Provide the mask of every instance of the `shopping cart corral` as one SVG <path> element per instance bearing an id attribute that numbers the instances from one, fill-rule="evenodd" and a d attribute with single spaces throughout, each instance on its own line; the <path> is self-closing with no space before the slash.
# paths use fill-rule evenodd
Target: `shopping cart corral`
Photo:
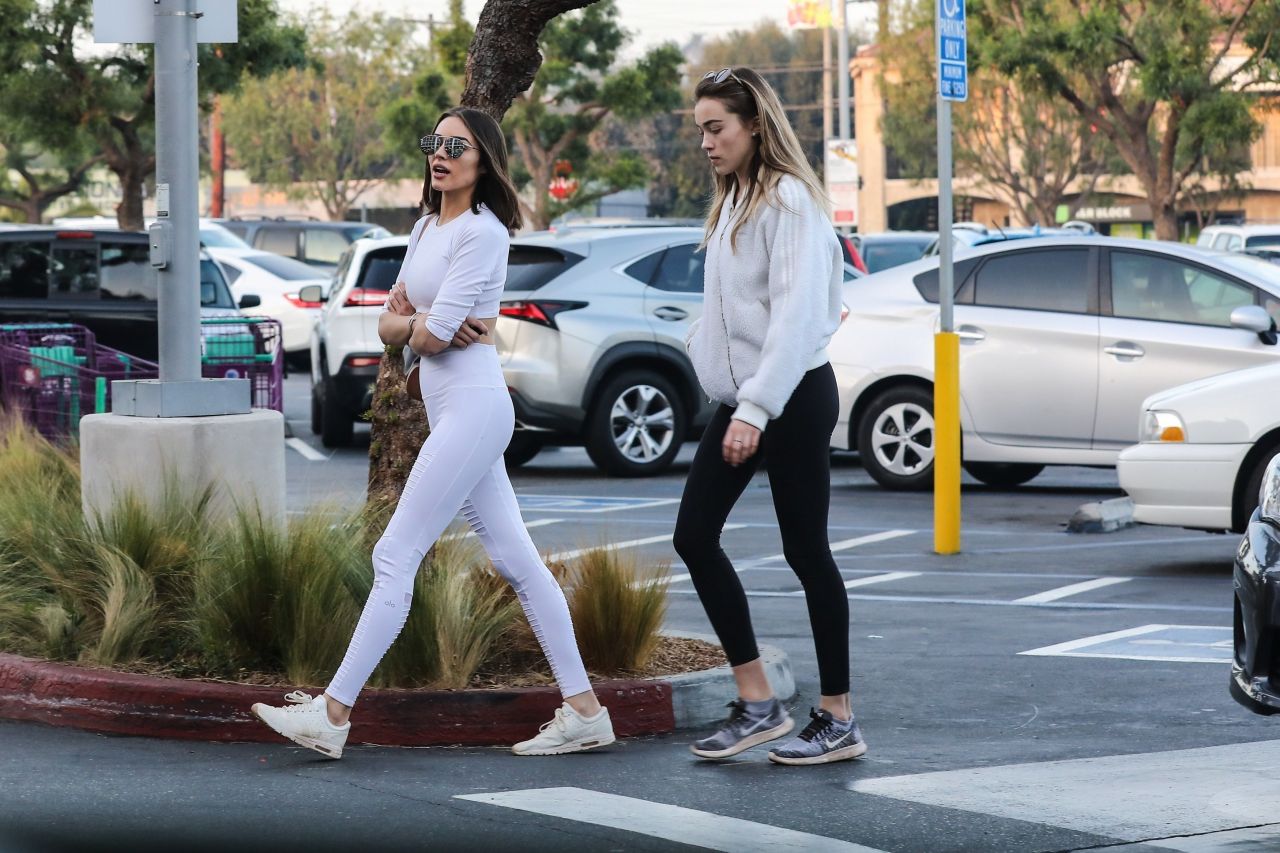
<path id="1" fill-rule="evenodd" d="M 158 379 L 158 364 L 98 344 L 91 330 L 75 324 L 0 324 L 0 406 L 22 417 L 43 435 L 54 441 L 78 438 L 80 418 L 84 415 L 109 411 L 112 380 Z"/>
<path id="2" fill-rule="evenodd" d="M 202 345 L 202 377 L 207 378 L 245 378 L 251 381 L 252 407 L 283 412 L 283 386 L 284 354 L 281 324 L 273 319 L 253 317 L 227 317 L 223 318 L 206 318 L 201 321 Z"/>

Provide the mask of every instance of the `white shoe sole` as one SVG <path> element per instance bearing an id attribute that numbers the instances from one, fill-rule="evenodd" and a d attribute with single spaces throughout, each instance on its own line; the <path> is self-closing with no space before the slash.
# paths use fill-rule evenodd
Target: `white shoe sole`
<path id="1" fill-rule="evenodd" d="M 791 732 L 794 727 L 794 721 L 789 716 L 783 723 L 772 729 L 757 733 L 746 738 L 734 745 L 724 750 L 714 751 L 700 750 L 691 745 L 690 749 L 693 754 L 703 759 L 721 759 L 731 757 L 746 750 L 781 737 Z"/>
<path id="2" fill-rule="evenodd" d="M 520 751 L 517 747 L 512 747 L 513 754 L 523 756 L 541 756 L 558 755 L 586 751 L 609 745 L 615 742 L 615 735 L 611 732 L 606 735 L 575 740 L 555 747 L 536 749 L 528 748 Z"/>
<path id="3" fill-rule="evenodd" d="M 830 763 L 858 758 L 867 752 L 867 744 L 859 743 L 818 756 L 802 758 L 792 758 L 780 756 L 773 752 L 768 753 L 768 757 L 771 762 L 786 765 L 798 766 Z"/>
<path id="4" fill-rule="evenodd" d="M 316 739 L 283 731 L 271 722 L 259 711 L 259 707 L 270 707 L 255 703 L 251 708 L 252 713 L 261 721 L 278 734 L 299 745 L 313 750 L 331 759 L 340 759 L 342 755 L 342 747 L 334 747 Z"/>

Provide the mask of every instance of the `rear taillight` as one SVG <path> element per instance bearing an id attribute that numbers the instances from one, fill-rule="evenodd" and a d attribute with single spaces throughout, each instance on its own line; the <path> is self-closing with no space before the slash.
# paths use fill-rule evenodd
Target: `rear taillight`
<path id="1" fill-rule="evenodd" d="M 60 231 L 55 233 L 56 239 L 93 239 L 95 235 L 92 231 Z"/>
<path id="2" fill-rule="evenodd" d="M 849 237 L 841 235 L 839 239 L 842 241 L 851 259 L 853 266 L 865 274 L 869 272 L 861 256 L 853 242 Z"/>
<path id="3" fill-rule="evenodd" d="M 345 363 L 348 367 L 357 368 L 361 368 L 375 366 L 379 365 L 381 360 L 380 356 L 350 356 L 345 359 Z"/>
<path id="4" fill-rule="evenodd" d="M 289 303 L 297 307 L 307 309 L 322 307 L 322 302 L 314 302 L 302 300 L 297 293 L 284 294 L 284 297 Z M 382 301 L 385 301 L 385 296 Z"/>
<path id="5" fill-rule="evenodd" d="M 500 316 L 524 320 L 552 328 L 557 328 L 555 318 L 559 314 L 565 311 L 586 307 L 588 303 L 572 301 L 531 300 L 527 301 L 514 301 L 502 303 L 499 312 Z"/>
<path id="6" fill-rule="evenodd" d="M 381 307 L 388 300 L 388 291 L 371 290 L 360 288 L 354 288 L 348 295 L 344 303 L 344 307 Z"/>

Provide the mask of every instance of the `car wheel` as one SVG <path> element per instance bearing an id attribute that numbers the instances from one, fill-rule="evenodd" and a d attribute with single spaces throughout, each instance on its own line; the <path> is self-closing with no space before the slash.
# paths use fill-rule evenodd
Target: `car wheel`
<path id="1" fill-rule="evenodd" d="M 889 489 L 915 491 L 926 490 L 931 487 L 935 445 L 932 393 L 927 389 L 911 384 L 891 388 L 877 395 L 869 405 L 859 425 L 858 441 L 859 453 L 865 470 L 882 486 Z"/>
<path id="2" fill-rule="evenodd" d="M 325 384 L 321 400 L 321 441 L 324 446 L 332 448 L 349 446 L 353 441 L 354 422 L 350 413 L 341 407 L 338 401 L 338 396 L 329 379 Z"/>
<path id="3" fill-rule="evenodd" d="M 1043 471 L 1044 466 L 1035 464 L 970 462 L 963 464 L 964 470 L 976 479 L 985 484 L 997 487 L 1016 487 L 1029 481 Z"/>
<path id="4" fill-rule="evenodd" d="M 622 373 L 605 383 L 597 395 L 588 417 L 585 443 L 588 454 L 597 467 L 613 476 L 648 476 L 657 474 L 669 467 L 679 450 L 687 431 L 687 422 L 683 404 L 675 386 L 660 374 L 645 369 Z"/>
<path id="5" fill-rule="evenodd" d="M 504 453 L 504 461 L 507 468 L 517 468 L 531 461 L 543 448 L 543 441 L 535 434 L 522 430 L 517 430 L 513 434 L 508 446 Z"/>
<path id="6" fill-rule="evenodd" d="M 1280 445 L 1266 451 L 1257 459 L 1241 494 L 1235 528 L 1242 531 L 1247 525 L 1257 507 L 1263 477 L 1270 462 L 1280 451 Z"/>
<path id="7" fill-rule="evenodd" d="M 1280 709 L 1264 704 L 1249 696 L 1240 686 L 1232 673 L 1229 684 L 1229 692 L 1236 702 L 1255 714 L 1266 716 L 1280 714 Z"/>
<path id="8" fill-rule="evenodd" d="M 318 383 L 313 383 L 311 388 L 310 425 L 310 429 L 313 435 L 320 435 L 323 429 L 322 402 L 322 386 Z"/>

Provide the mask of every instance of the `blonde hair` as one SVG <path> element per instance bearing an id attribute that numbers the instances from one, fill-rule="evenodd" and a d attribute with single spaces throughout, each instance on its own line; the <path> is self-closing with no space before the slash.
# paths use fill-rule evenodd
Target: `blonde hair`
<path id="1" fill-rule="evenodd" d="M 711 98 L 721 102 L 729 112 L 737 116 L 747 125 L 758 118 L 758 141 L 749 169 L 751 180 L 745 206 L 740 192 L 735 192 L 735 203 L 740 211 L 730 233 L 730 245 L 735 251 L 737 234 L 757 211 L 762 203 L 772 203 L 785 209 L 785 203 L 778 197 L 777 188 L 782 177 L 789 175 L 800 181 L 823 212 L 828 211 L 830 203 L 823 186 L 807 159 L 776 92 L 757 72 L 745 67 L 734 67 L 719 84 L 712 76 L 705 77 L 695 88 L 694 99 Z M 715 189 L 705 226 L 704 247 L 715 229 L 730 190 L 739 189 L 736 173 L 729 173 L 715 177 Z"/>

